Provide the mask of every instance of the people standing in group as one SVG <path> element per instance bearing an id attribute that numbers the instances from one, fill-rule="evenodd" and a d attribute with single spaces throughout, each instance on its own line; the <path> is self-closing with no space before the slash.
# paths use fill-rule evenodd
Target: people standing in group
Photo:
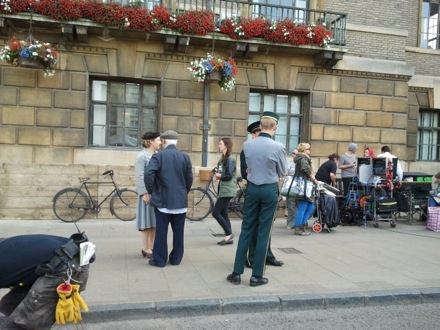
<path id="1" fill-rule="evenodd" d="M 318 182 L 313 172 L 311 160 L 310 156 L 311 150 L 310 144 L 302 142 L 304 143 L 299 143 L 297 147 L 298 153 L 294 160 L 295 164 L 295 176 L 302 177 L 303 179 L 311 181 L 315 184 L 319 183 Z M 313 215 L 315 208 L 314 204 L 314 200 L 305 198 L 297 200 L 298 206 L 294 224 L 294 235 L 307 236 L 311 234 L 306 230 L 306 224 L 308 219 Z"/>
<path id="2" fill-rule="evenodd" d="M 332 154 L 328 156 L 328 160 L 321 165 L 317 171 L 315 176 L 317 180 L 333 186 L 336 187 L 336 178 L 337 164 L 339 161 L 340 157 L 337 153 L 332 153 Z"/>
<path id="3" fill-rule="evenodd" d="M 241 284 L 241 275 L 244 271 L 247 254 L 253 234 L 257 232 L 255 247 L 255 252 L 252 264 L 252 275 L 250 279 L 250 286 L 256 286 L 268 284 L 268 279 L 263 276 L 268 245 L 279 196 L 279 179 L 284 176 L 286 169 L 286 160 L 285 147 L 273 139 L 277 128 L 279 117 L 276 113 L 266 111 L 262 114 L 260 122 L 261 132 L 257 138 L 246 141 L 243 145 L 243 150 L 247 168 L 247 185 L 244 203 L 244 214 L 232 273 L 227 276 L 227 280 L 236 285 Z"/>
<path id="4" fill-rule="evenodd" d="M 350 143 L 347 152 L 340 157 L 338 167 L 341 171 L 341 176 L 343 184 L 344 196 L 347 196 L 349 191 L 351 182 L 357 177 L 357 159 L 355 154 L 358 148 L 356 143 Z"/>
<path id="5" fill-rule="evenodd" d="M 255 249 L 256 240 L 258 232 L 255 231 L 251 239 L 246 259 L 245 266 L 249 268 L 252 268 Z M 277 260 L 273 253 L 271 249 L 271 240 L 270 238 L 267 248 L 266 261 L 264 262 L 268 265 L 279 267 L 283 266 L 284 262 L 280 260 Z M 259 136 L 261 132 L 260 121 L 252 122 L 247 128 L 247 132 L 251 134 L 251 138 L 254 139 Z M 240 163 L 241 175 L 243 179 L 247 180 L 247 175 L 249 170 L 247 166 L 243 149 L 240 154 Z"/>
<path id="6" fill-rule="evenodd" d="M 232 140 L 229 138 L 222 138 L 218 145 L 219 151 L 222 155 L 217 165 L 217 171 L 214 177 L 219 180 L 218 191 L 218 197 L 213 209 L 212 215 L 223 229 L 225 235 L 223 239 L 216 244 L 223 245 L 233 244 L 233 240 L 234 236 L 232 232 L 230 220 L 228 214 L 228 206 L 232 197 L 234 197 L 236 193 L 236 162 L 232 155 Z"/>
<path id="7" fill-rule="evenodd" d="M 366 147 L 365 146 L 364 153 L 364 157 L 367 158 L 374 158 L 376 157 L 372 148 Z"/>
<path id="8" fill-rule="evenodd" d="M 287 229 L 294 229 L 294 223 L 297 210 L 297 202 L 295 198 L 291 197 L 286 197 L 287 215 L 286 223 L 287 225 Z M 291 154 L 292 158 L 292 161 L 288 163 L 287 167 L 286 174 L 293 177 L 295 173 L 295 164 L 294 160 L 297 154 L 298 154 L 298 150 L 294 149 Z"/>
<path id="9" fill-rule="evenodd" d="M 157 153 L 152 156 L 144 174 L 144 180 L 147 191 L 145 202 L 154 207 L 156 218 L 156 235 L 153 250 L 153 259 L 149 260 L 149 265 L 160 267 L 164 267 L 169 259 L 170 264 L 175 265 L 179 265 L 184 255 L 184 232 L 185 218 L 188 205 L 188 199 L 187 195 L 192 185 L 193 181 L 192 164 L 189 156 L 177 149 L 178 133 L 169 129 L 160 136 L 162 142 L 163 150 Z M 167 235 L 170 223 L 173 233 L 172 252 L 168 255 Z"/>
<path id="10" fill-rule="evenodd" d="M 375 157 L 380 158 L 386 158 L 388 159 L 397 158 L 397 157 L 391 154 L 391 150 L 389 146 L 383 146 L 381 149 L 381 154 L 380 154 Z M 397 162 L 396 172 L 395 172 L 397 176 L 399 182 L 402 182 L 403 178 L 403 171 L 399 159 Z"/>
<path id="11" fill-rule="evenodd" d="M 144 171 L 150 160 L 153 154 L 159 150 L 161 145 L 160 133 L 156 132 L 145 132 L 142 138 L 142 145 L 143 149 L 137 155 L 135 161 L 135 168 L 136 184 L 138 196 L 138 200 L 136 212 L 136 225 L 137 229 L 141 234 L 141 243 L 142 247 L 141 252 L 142 256 L 151 259 L 153 258 L 153 248 L 156 229 L 156 220 L 154 212 L 154 208 L 146 203 L 146 198 L 147 190 L 144 181 Z"/>

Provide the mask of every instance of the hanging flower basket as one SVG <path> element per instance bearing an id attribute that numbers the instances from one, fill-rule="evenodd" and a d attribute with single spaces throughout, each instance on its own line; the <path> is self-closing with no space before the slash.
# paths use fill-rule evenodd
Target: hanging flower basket
<path id="1" fill-rule="evenodd" d="M 207 58 L 203 58 L 199 60 L 195 60 L 190 62 L 190 66 L 188 69 L 197 81 L 207 83 L 217 82 L 220 87 L 222 91 L 227 91 L 235 89 L 235 80 L 234 76 L 238 73 L 238 69 L 233 59 L 223 60 L 208 53 Z"/>
<path id="2" fill-rule="evenodd" d="M 25 68 L 33 68 L 37 69 L 42 68 L 42 65 L 39 59 L 32 58 L 20 56 L 18 58 L 18 66 Z"/>
<path id="3" fill-rule="evenodd" d="M 205 79 L 205 83 L 218 83 L 222 79 L 220 71 L 213 71 L 211 74 L 207 75 Z"/>
<path id="4" fill-rule="evenodd" d="M 53 76 L 55 71 L 55 66 L 58 59 L 58 51 L 48 43 L 41 43 L 30 36 L 25 40 L 18 40 L 14 38 L 10 39 L 9 43 L 0 49 L 0 60 L 5 61 L 12 65 L 27 68 L 34 68 L 43 69 L 44 73 L 44 76 Z"/>

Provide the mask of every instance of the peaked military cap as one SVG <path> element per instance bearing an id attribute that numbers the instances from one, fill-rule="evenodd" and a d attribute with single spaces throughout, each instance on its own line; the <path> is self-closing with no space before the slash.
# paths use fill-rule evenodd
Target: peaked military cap
<path id="1" fill-rule="evenodd" d="M 279 119 L 279 115 L 273 112 L 269 111 L 264 111 L 261 117 L 262 118 L 269 118 L 275 120 L 278 124 Z"/>
<path id="2" fill-rule="evenodd" d="M 257 122 L 254 122 L 247 127 L 247 131 L 250 133 L 254 133 L 254 132 L 262 130 L 260 128 L 260 121 L 255 121 Z"/>

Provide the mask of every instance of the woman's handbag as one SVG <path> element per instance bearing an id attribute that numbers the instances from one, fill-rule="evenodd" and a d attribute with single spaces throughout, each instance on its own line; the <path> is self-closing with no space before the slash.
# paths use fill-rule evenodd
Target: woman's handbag
<path id="1" fill-rule="evenodd" d="M 290 176 L 285 176 L 283 185 L 281 189 L 281 195 L 283 196 L 290 197 L 298 199 L 312 199 L 314 191 L 314 187 L 313 182 L 303 178 L 299 176 Z"/>

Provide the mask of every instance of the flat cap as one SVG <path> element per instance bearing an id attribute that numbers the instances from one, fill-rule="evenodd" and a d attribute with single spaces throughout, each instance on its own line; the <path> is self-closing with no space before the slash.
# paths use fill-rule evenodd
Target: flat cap
<path id="1" fill-rule="evenodd" d="M 172 130 L 168 130 L 164 132 L 160 135 L 161 139 L 173 140 L 177 140 L 178 138 L 178 133 Z"/>
<path id="2" fill-rule="evenodd" d="M 253 133 L 257 131 L 261 131 L 260 126 L 260 121 L 256 121 L 256 122 L 251 123 L 247 128 L 248 133 Z"/>
<path id="3" fill-rule="evenodd" d="M 145 132 L 142 137 L 143 140 L 153 140 L 160 136 L 160 133 L 158 132 Z"/>
<path id="4" fill-rule="evenodd" d="M 279 115 L 273 112 L 269 111 L 264 111 L 261 117 L 262 118 L 269 118 L 275 120 L 278 124 L 279 119 Z"/>

